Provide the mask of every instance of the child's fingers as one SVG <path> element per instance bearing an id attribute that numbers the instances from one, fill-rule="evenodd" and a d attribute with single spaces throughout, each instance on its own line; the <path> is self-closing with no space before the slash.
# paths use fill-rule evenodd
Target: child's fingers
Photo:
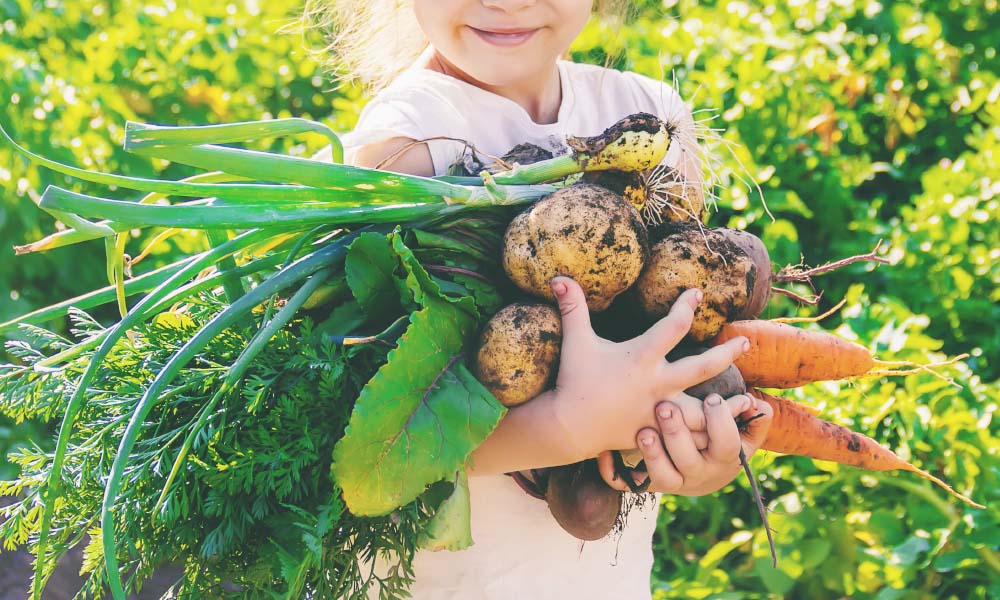
<path id="1" fill-rule="evenodd" d="M 762 401 L 755 401 L 752 409 L 745 412 L 745 417 L 750 418 L 760 414 L 764 416 L 755 418 L 746 425 L 747 432 L 743 436 L 743 444 L 745 452 L 748 457 L 761 447 L 765 440 L 773 417 L 773 409 L 769 403 Z"/>
<path id="2" fill-rule="evenodd" d="M 706 414 L 703 401 L 685 393 L 681 393 L 671 400 L 681 411 L 684 423 L 692 433 L 706 431 L 707 427 Z M 725 405 L 733 419 L 751 408 L 751 400 L 748 396 L 740 394 L 726 400 Z"/>
<path id="3" fill-rule="evenodd" d="M 741 447 L 741 436 L 735 421 L 727 405 L 719 394 L 710 394 L 705 401 L 705 411 L 707 419 L 707 430 L 709 438 L 709 442 L 706 454 L 711 460 L 729 464 L 737 461 Z"/>
<path id="4" fill-rule="evenodd" d="M 739 336 L 697 355 L 685 357 L 664 367 L 665 376 L 661 379 L 665 394 L 669 394 L 668 390 L 685 389 L 703 382 L 721 373 L 733 363 L 745 350 L 749 343 L 745 337 Z"/>
<path id="5" fill-rule="evenodd" d="M 664 447 L 671 461 L 678 471 L 686 476 L 690 474 L 697 474 L 697 470 L 704 465 L 705 459 L 698 450 L 690 431 L 684 424 L 679 411 L 672 402 L 662 402 L 657 407 L 656 411 Z"/>
<path id="6" fill-rule="evenodd" d="M 559 276 L 552 279 L 550 284 L 557 299 L 562 321 L 563 348 L 570 346 L 594 336 L 584 292 L 577 282 L 570 277 Z"/>
<path id="7" fill-rule="evenodd" d="M 623 479 L 616 474 L 613 460 L 612 451 L 604 451 L 597 455 L 598 470 L 602 478 L 610 488 L 620 491 L 629 491 L 630 489 Z"/>
<path id="8" fill-rule="evenodd" d="M 698 431 L 703 432 L 706 430 L 706 418 L 702 400 L 682 392 L 670 400 L 680 410 L 682 419 L 686 427 L 692 432 Z"/>
<path id="9" fill-rule="evenodd" d="M 725 403 L 729 410 L 730 414 L 734 419 L 751 408 L 753 405 L 753 400 L 748 394 L 739 394 L 726 399 Z"/>
<path id="10" fill-rule="evenodd" d="M 637 437 L 637 443 L 644 460 L 647 472 L 652 484 L 649 489 L 667 493 L 675 493 L 683 488 L 684 478 L 671 461 L 659 439 L 656 431 L 647 428 L 640 431 Z"/>
<path id="11" fill-rule="evenodd" d="M 689 331 L 693 320 L 695 310 L 702 297 L 702 291 L 692 288 L 681 294 L 671 307 L 669 313 L 654 324 L 641 336 L 644 348 L 654 355 L 661 358 L 677 345 Z"/>

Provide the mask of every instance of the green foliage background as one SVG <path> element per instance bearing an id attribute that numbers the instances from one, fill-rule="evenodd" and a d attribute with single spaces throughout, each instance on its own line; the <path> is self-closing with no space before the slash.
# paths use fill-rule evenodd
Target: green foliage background
<path id="1" fill-rule="evenodd" d="M 777 263 L 819 263 L 870 250 L 880 238 L 895 266 L 856 266 L 816 279 L 824 295 L 821 310 L 846 297 L 846 307 L 822 326 L 864 344 L 883 359 L 926 362 L 967 351 L 973 356 L 949 372 L 963 385 L 958 389 L 928 375 L 812 385 L 793 395 L 821 409 L 825 417 L 863 431 L 992 508 L 970 511 L 914 475 L 871 474 L 799 458 L 754 457 L 777 536 L 779 569 L 770 568 L 766 543 L 745 483 L 738 480 L 718 494 L 702 498 L 666 498 L 657 536 L 653 587 L 656 598 L 1000 598 L 1000 428 L 994 418 L 1000 396 L 1000 199 L 1000 59 L 1000 11 L 995 0 L 710 2 L 644 0 L 626 27 L 590 26 L 572 49 L 576 60 L 611 64 L 656 77 L 676 76 L 683 95 L 716 116 L 707 125 L 726 130 L 716 150 L 724 175 L 712 224 L 743 227 L 762 235 Z M 0 0 L 0 118 L 26 146 L 49 157 L 99 170 L 177 178 L 191 173 L 184 168 L 128 155 L 121 148 L 125 120 L 188 125 L 297 115 L 324 121 L 341 130 L 349 129 L 365 100 L 355 87 L 336 88 L 303 47 L 321 45 L 321 36 L 277 33 L 301 9 L 298 1 L 210 3 L 120 0 Z M 48 183 L 106 196 L 110 193 L 38 168 L 0 146 L 0 321 L 104 284 L 103 248 L 99 243 L 14 258 L 11 246 L 39 239 L 56 225 L 31 202 Z M 48 424 L 1 423 L 0 451 L 25 443 L 52 444 Z M 197 237 L 176 237 L 158 247 L 142 270 L 163 264 L 174 253 L 204 243 Z M 269 141 L 268 148 L 306 156 L 320 147 L 322 139 Z M 773 301 L 767 316 L 817 313 L 781 299 Z M 759 181 L 774 220 L 767 216 L 759 195 L 737 177 Z M 1 463 L 0 477 L 12 477 L 11 466 Z"/>

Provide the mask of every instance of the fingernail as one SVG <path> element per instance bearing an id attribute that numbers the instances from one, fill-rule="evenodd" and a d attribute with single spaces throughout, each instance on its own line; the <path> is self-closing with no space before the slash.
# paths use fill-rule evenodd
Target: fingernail
<path id="1" fill-rule="evenodd" d="M 645 436 L 639 439 L 642 446 L 648 447 L 652 446 L 654 442 L 654 440 L 653 436 Z"/>
<path id="2" fill-rule="evenodd" d="M 749 351 L 750 347 L 750 343 L 748 339 L 747 338 L 743 338 L 743 343 L 742 341 L 741 347 L 744 352 Z"/>
<path id="3" fill-rule="evenodd" d="M 561 281 L 553 281 L 551 285 L 554 292 L 557 296 L 562 296 L 566 293 L 567 289 L 566 284 Z"/>
<path id="4" fill-rule="evenodd" d="M 672 418 L 673 414 L 671 407 L 666 405 L 661 405 L 657 410 L 659 417 L 663 419 L 668 419 Z"/>
<path id="5" fill-rule="evenodd" d="M 721 405 L 722 399 L 719 395 L 712 394 L 706 398 L 706 402 L 709 406 L 716 407 Z"/>
<path id="6" fill-rule="evenodd" d="M 642 485 L 647 480 L 648 476 L 638 473 L 633 473 L 632 475 L 634 483 L 637 485 Z"/>
<path id="7" fill-rule="evenodd" d="M 703 293 L 699 288 L 695 293 L 695 298 L 696 302 L 700 303 L 703 299 Z"/>

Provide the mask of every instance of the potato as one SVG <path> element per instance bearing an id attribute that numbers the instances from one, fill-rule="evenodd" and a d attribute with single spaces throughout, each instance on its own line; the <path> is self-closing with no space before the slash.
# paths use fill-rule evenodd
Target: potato
<path id="1" fill-rule="evenodd" d="M 561 189 L 541 200 L 512 220 L 505 234 L 503 257 L 504 269 L 510 279 L 523 290 L 538 297 L 556 301 L 550 286 L 551 279 L 559 275 L 570 276 L 580 284 L 585 293 L 589 310 L 595 312 L 606 309 L 614 298 L 629 288 L 637 280 L 649 254 L 647 232 L 637 211 L 621 197 L 596 185 L 576 184 Z"/>
<path id="2" fill-rule="evenodd" d="M 701 288 L 705 298 L 697 308 L 689 336 L 699 342 L 715 337 L 726 322 L 734 320 L 746 310 L 757 279 L 757 268 L 752 259 L 738 246 L 726 236 L 711 229 L 700 229 L 697 224 L 673 223 L 662 229 L 666 235 L 652 246 L 650 260 L 633 289 L 639 305 L 649 318 L 658 319 L 666 315 L 674 302 L 688 288 Z"/>
<path id="3" fill-rule="evenodd" d="M 474 371 L 477 378 L 503 405 L 510 407 L 528 401 L 547 389 L 554 383 L 559 361 L 561 342 L 561 317 L 559 311 L 552 306 L 541 304 L 517 303 L 506 306 L 496 313 L 486 325 L 480 337 Z"/>
<path id="4" fill-rule="evenodd" d="M 578 539 L 589 541 L 601 539 L 613 530 L 622 509 L 622 493 L 608 486 L 601 477 L 597 467 L 597 459 L 590 459 L 578 463 L 549 469 L 546 494 L 546 498 L 551 513 L 562 528 Z"/>

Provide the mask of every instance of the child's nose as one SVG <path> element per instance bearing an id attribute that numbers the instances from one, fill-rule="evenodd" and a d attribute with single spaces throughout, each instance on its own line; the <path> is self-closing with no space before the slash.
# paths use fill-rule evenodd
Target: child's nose
<path id="1" fill-rule="evenodd" d="M 494 8 L 508 12 L 515 12 L 519 10 L 535 4 L 537 0 L 481 0 L 482 5 L 487 8 Z"/>

